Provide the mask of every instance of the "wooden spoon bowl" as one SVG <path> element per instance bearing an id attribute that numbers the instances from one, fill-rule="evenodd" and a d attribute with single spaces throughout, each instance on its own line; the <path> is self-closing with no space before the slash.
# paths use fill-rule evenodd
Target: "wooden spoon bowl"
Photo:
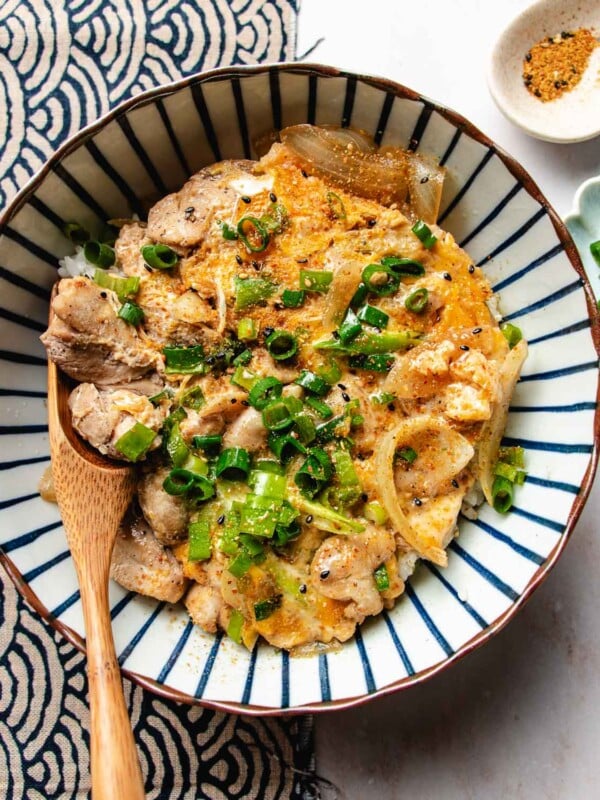
<path id="1" fill-rule="evenodd" d="M 142 777 L 132 731 L 124 698 L 119 665 L 116 657 L 109 610 L 108 585 L 111 556 L 119 525 L 134 493 L 134 472 L 130 466 L 122 465 L 103 457 L 80 439 L 73 428 L 68 404 L 69 380 L 49 361 L 48 368 L 48 400 L 49 432 L 53 482 L 68 542 L 77 572 L 85 624 L 91 720 L 91 755 L 92 795 L 95 800 L 142 800 L 145 796 Z"/>

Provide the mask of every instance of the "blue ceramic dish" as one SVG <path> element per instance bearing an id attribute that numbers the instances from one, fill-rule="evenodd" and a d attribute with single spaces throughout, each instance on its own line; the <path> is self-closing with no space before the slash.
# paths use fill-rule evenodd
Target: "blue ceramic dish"
<path id="1" fill-rule="evenodd" d="M 56 507 L 38 497 L 37 482 L 48 463 L 45 393 L 45 353 L 38 339 L 46 324 L 49 290 L 57 275 L 57 260 L 70 249 L 60 230 L 64 220 L 76 220 L 94 230 L 106 219 L 143 211 L 146 200 L 178 188 L 189 174 L 214 160 L 252 156 L 252 142 L 266 130 L 300 122 L 329 123 L 363 128 L 380 141 L 435 155 L 448 170 L 440 221 L 484 270 L 498 293 L 505 318 L 519 324 L 530 343 L 530 354 L 513 398 L 505 442 L 524 446 L 529 475 L 512 512 L 505 517 L 484 506 L 477 521 L 460 520 L 460 537 L 450 545 L 448 569 L 421 564 L 395 608 L 368 623 L 338 651 L 298 660 L 263 644 L 250 654 L 225 637 L 209 635 L 190 623 L 185 610 L 130 594 L 114 583 L 110 591 L 116 647 L 122 667 L 145 687 L 179 700 L 252 713 L 281 713 L 342 707 L 415 684 L 445 668 L 490 637 L 515 614 L 560 556 L 589 491 L 597 460 L 598 314 L 579 259 L 566 229 L 524 170 L 464 118 L 397 84 L 316 66 L 294 64 L 213 71 L 137 96 L 69 140 L 22 191 L 0 218 L 0 331 L 0 402 L 2 409 L 0 540 L 4 565 L 28 600 L 72 641 L 83 647 L 83 624 L 76 579 Z"/>

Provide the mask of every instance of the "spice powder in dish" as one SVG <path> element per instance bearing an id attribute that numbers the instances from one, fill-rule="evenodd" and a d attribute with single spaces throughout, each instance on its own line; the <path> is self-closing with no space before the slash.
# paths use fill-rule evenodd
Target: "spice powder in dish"
<path id="1" fill-rule="evenodd" d="M 571 32 L 564 31 L 553 37 L 548 37 L 535 44 L 526 54 L 523 63 L 523 79 L 525 86 L 530 93 L 543 102 L 555 100 L 575 87 L 580 81 L 588 65 L 591 54 L 598 43 L 590 29 L 581 28 Z"/>

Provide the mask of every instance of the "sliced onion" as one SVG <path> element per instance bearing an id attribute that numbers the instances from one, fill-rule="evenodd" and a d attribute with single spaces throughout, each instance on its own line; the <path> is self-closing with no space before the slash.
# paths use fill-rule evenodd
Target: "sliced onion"
<path id="1" fill-rule="evenodd" d="M 440 548 L 445 549 L 451 540 L 457 525 L 457 520 L 465 493 L 465 487 L 463 487 L 427 500 L 420 506 L 413 506 L 407 512 L 407 516 L 412 528 L 420 539 L 433 538 Z"/>
<path id="2" fill-rule="evenodd" d="M 492 486 L 494 479 L 494 472 L 500 444 L 506 425 L 510 401 L 528 351 L 526 341 L 522 340 L 509 352 L 501 368 L 500 381 L 500 396 L 495 406 L 491 417 L 482 428 L 478 454 L 477 473 L 482 490 L 488 503 L 493 506 Z"/>
<path id="3" fill-rule="evenodd" d="M 374 199 L 386 204 L 394 202 L 404 204 L 408 194 L 409 155 L 398 149 L 384 152 L 364 152 L 358 149 L 356 141 L 342 143 L 332 131 L 314 126 L 303 124 L 286 128 L 281 131 L 281 141 L 294 152 L 301 162 L 336 185 L 365 198 Z"/>
<path id="4" fill-rule="evenodd" d="M 333 271 L 334 275 L 332 283 L 326 296 L 323 314 L 323 331 L 329 333 L 339 325 L 361 280 L 362 269 L 364 268 L 364 261 L 347 259 L 343 258 L 340 254 L 334 252 L 325 264 L 324 269 Z"/>
<path id="5" fill-rule="evenodd" d="M 356 146 L 358 150 L 364 153 L 375 152 L 377 148 L 372 138 L 366 132 L 348 128 L 343 128 L 328 126 L 324 126 L 324 128 L 331 139 L 336 141 L 342 146 Z"/>
<path id="6" fill-rule="evenodd" d="M 409 204 L 412 215 L 416 218 L 421 219 L 430 224 L 435 223 L 439 213 L 445 172 L 433 158 L 417 154 L 412 154 L 409 163 L 408 181 L 409 191 Z"/>

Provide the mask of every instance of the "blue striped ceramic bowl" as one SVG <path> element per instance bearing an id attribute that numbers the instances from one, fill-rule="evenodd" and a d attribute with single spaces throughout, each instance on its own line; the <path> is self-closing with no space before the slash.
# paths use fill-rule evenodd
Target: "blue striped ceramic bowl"
<path id="1" fill-rule="evenodd" d="M 70 639 L 82 647 L 83 623 L 76 578 L 56 507 L 40 499 L 36 483 L 48 463 L 45 397 L 45 356 L 38 338 L 46 323 L 49 289 L 56 277 L 57 261 L 70 247 L 61 234 L 62 221 L 75 219 L 94 229 L 105 219 L 143 210 L 143 201 L 177 188 L 191 172 L 216 159 L 252 156 L 252 141 L 266 130 L 300 122 L 333 123 L 367 129 L 377 140 L 436 155 L 448 171 L 440 220 L 486 272 L 500 296 L 504 318 L 518 322 L 530 342 L 530 355 L 513 399 L 505 442 L 524 445 L 529 475 L 511 515 L 500 516 L 486 506 L 477 521 L 460 520 L 460 538 L 451 544 L 448 569 L 421 564 L 395 609 L 368 623 L 339 652 L 296 660 L 263 644 L 250 654 L 226 638 L 209 635 L 191 625 L 184 610 L 130 594 L 115 584 L 109 590 L 119 663 L 140 683 L 166 696 L 227 709 L 261 713 L 340 707 L 417 683 L 444 668 L 488 638 L 514 615 L 559 557 L 588 494 L 597 460 L 598 318 L 581 265 L 566 230 L 525 171 L 464 119 L 399 85 L 319 67 L 295 64 L 215 71 L 137 96 L 67 142 L 18 196 L 0 220 L 2 465 L 0 541 L 3 563 L 29 601 Z"/>

